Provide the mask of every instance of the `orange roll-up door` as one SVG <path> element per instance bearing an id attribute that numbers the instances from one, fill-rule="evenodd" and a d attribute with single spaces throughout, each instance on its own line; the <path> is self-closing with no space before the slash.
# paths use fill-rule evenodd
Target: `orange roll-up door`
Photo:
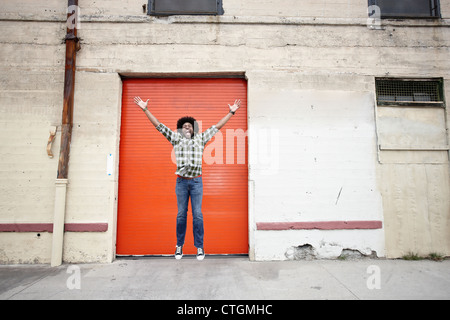
<path id="1" fill-rule="evenodd" d="M 169 255 L 174 253 L 176 242 L 176 222 L 177 208 L 175 191 L 176 175 L 176 165 L 172 159 L 172 146 L 162 134 L 158 132 L 138 106 L 134 104 L 133 98 L 138 95 L 144 100 L 150 99 L 148 109 L 163 123 L 171 129 L 176 131 L 176 123 L 179 118 L 185 116 L 192 116 L 198 121 L 202 132 L 216 123 L 228 113 L 228 104 L 233 104 L 235 99 L 242 99 L 241 108 L 215 136 L 206 144 L 203 161 L 203 202 L 202 209 L 205 230 L 204 247 L 207 254 L 248 254 L 248 194 L 247 125 L 247 82 L 243 79 L 208 79 L 176 78 L 174 79 L 124 79 L 123 84 L 121 133 L 120 142 L 118 215 L 116 253 L 120 255 Z M 191 204 L 189 202 L 188 221 L 184 250 L 183 254 L 195 254 L 196 250 L 193 244 Z"/>

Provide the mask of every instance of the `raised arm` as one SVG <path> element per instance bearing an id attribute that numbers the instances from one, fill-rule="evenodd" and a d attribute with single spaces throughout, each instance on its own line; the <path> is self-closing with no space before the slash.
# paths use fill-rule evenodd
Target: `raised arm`
<path id="1" fill-rule="evenodd" d="M 160 123 L 156 117 L 149 111 L 147 107 L 149 99 L 146 99 L 148 100 L 144 102 L 141 98 L 137 96 L 137 97 L 134 98 L 134 102 L 142 109 L 147 116 L 151 123 L 156 127 L 160 124 Z"/>
<path id="2" fill-rule="evenodd" d="M 232 105 L 229 104 L 229 113 L 224 117 L 216 124 L 216 128 L 220 130 L 228 121 L 234 114 L 240 106 L 241 102 L 240 100 L 235 100 L 234 104 Z"/>

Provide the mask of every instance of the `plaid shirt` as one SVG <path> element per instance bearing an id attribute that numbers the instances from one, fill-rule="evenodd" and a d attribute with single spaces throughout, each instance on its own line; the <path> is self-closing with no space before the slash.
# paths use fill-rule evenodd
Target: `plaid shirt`
<path id="1" fill-rule="evenodd" d="M 190 178 L 198 176 L 202 174 L 202 158 L 205 145 L 219 130 L 214 125 L 200 134 L 194 134 L 193 139 L 187 139 L 179 132 L 173 131 L 163 124 L 161 123 L 155 128 L 164 135 L 173 146 L 175 153 L 177 169 L 175 173 L 176 174 L 181 176 Z"/>

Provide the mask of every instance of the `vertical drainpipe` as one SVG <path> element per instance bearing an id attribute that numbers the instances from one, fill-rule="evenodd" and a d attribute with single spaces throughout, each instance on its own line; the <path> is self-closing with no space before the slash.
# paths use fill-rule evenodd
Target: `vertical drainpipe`
<path id="1" fill-rule="evenodd" d="M 74 95 L 75 79 L 76 57 L 76 52 L 80 49 L 76 26 L 77 19 L 74 25 L 67 26 L 65 41 L 66 47 L 65 66 L 64 93 L 62 119 L 61 140 L 60 151 L 56 184 L 52 242 L 51 266 L 60 266 L 62 261 L 66 198 L 66 194 L 68 179 L 68 169 L 73 122 Z M 68 22 L 74 8 L 78 8 L 78 0 L 68 0 L 68 9 L 67 20 Z M 75 9 L 75 16 L 79 12 Z"/>

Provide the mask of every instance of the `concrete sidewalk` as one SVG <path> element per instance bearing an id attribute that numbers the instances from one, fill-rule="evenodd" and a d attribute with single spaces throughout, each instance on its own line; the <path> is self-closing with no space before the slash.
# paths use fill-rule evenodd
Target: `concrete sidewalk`
<path id="1" fill-rule="evenodd" d="M 73 265 L 67 264 L 54 268 L 47 265 L 20 265 L 0 266 L 0 299 L 137 299 L 201 299 L 214 300 L 218 299 L 231 300 L 302 299 L 450 299 L 450 260 L 439 262 L 425 260 L 415 261 L 368 259 L 346 261 L 330 260 L 259 262 L 251 262 L 245 257 L 214 257 L 208 256 L 201 262 L 192 257 L 185 257 L 178 261 L 172 258 L 160 258 L 118 259 L 110 264 L 87 264 Z"/>

